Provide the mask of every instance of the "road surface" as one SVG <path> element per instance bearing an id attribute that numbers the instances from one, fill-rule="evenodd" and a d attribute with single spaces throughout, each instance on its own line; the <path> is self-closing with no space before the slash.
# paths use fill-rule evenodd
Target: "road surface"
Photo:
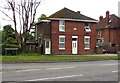
<path id="1" fill-rule="evenodd" d="M 100 61 L 96 61 L 78 62 L 66 62 L 48 63 L 24 63 L 6 64 L 2 64 L 2 72 L 1 71 L 0 73 L 2 73 L 2 77 L 2 81 L 118 81 L 118 71 L 119 73 L 118 66 L 118 60 L 102 60 Z"/>

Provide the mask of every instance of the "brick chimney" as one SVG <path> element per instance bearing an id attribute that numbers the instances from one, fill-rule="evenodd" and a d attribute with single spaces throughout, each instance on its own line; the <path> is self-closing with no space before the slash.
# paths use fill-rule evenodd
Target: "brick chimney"
<path id="1" fill-rule="evenodd" d="M 103 16 L 100 16 L 99 19 L 100 23 L 103 19 Z"/>
<path id="2" fill-rule="evenodd" d="M 106 17 L 109 17 L 109 11 L 106 12 Z"/>
<path id="3" fill-rule="evenodd" d="M 109 24 L 109 11 L 107 11 L 106 14 L 106 26 L 110 25 Z"/>
<path id="4" fill-rule="evenodd" d="M 77 11 L 78 14 L 80 14 L 80 11 Z"/>

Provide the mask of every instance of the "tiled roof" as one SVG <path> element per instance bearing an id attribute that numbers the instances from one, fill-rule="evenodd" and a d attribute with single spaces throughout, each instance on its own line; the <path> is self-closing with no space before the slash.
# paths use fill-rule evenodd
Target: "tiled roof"
<path id="1" fill-rule="evenodd" d="M 110 27 L 113 28 L 120 28 L 120 18 L 114 14 L 113 14 L 111 15 L 110 16 L 110 21 L 111 19 Z"/>
<path id="2" fill-rule="evenodd" d="M 98 21 L 94 19 L 86 16 L 82 14 L 79 13 L 81 12 L 76 12 L 71 10 L 67 8 L 64 8 L 62 9 L 48 17 L 49 18 L 62 18 L 69 19 L 73 19 L 86 20 L 91 20 Z"/>
<path id="3" fill-rule="evenodd" d="M 110 16 L 109 20 L 112 22 L 109 22 L 109 28 L 120 28 L 120 18 L 114 14 L 110 15 Z M 106 23 L 107 19 L 105 18 L 100 22 L 98 24 L 98 29 L 101 29 L 107 27 L 105 23 Z"/>

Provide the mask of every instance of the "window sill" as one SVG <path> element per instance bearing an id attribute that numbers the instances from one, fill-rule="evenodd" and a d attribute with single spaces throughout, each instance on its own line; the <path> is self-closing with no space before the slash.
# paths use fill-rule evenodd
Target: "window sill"
<path id="1" fill-rule="evenodd" d="M 59 48 L 59 50 L 65 50 L 65 48 Z"/>
<path id="2" fill-rule="evenodd" d="M 85 31 L 85 33 L 91 33 L 91 31 Z"/>
<path id="3" fill-rule="evenodd" d="M 58 31 L 61 32 L 66 32 L 64 31 Z"/>
<path id="4" fill-rule="evenodd" d="M 90 50 L 90 48 L 84 48 L 84 50 Z"/>

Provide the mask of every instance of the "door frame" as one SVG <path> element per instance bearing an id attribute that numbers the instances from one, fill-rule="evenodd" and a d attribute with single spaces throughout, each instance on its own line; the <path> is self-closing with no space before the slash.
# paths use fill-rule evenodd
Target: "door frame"
<path id="1" fill-rule="evenodd" d="M 76 41 L 74 41 L 72 40 L 72 54 L 78 54 L 78 36 L 72 36 L 72 39 L 75 38 L 76 38 Z M 74 51 L 73 46 L 73 42 L 76 42 L 76 52 L 73 52 Z"/>

